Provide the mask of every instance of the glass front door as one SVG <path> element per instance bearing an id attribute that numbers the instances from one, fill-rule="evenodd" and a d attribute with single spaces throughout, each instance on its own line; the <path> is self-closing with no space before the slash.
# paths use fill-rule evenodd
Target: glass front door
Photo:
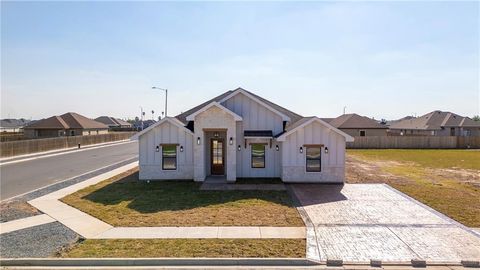
<path id="1" fill-rule="evenodd" d="M 224 173 L 224 144 L 223 139 L 212 139 L 211 142 L 211 174 L 214 175 L 223 175 Z"/>

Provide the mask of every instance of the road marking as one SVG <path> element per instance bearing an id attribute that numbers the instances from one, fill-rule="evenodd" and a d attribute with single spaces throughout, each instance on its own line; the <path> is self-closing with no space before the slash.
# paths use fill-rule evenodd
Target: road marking
<path id="1" fill-rule="evenodd" d="M 72 150 L 75 148 L 68 148 L 69 150 L 62 149 L 62 152 L 44 155 L 28 158 L 23 159 L 4 162 L 0 161 L 0 167 L 6 165 L 22 162 L 34 160 L 49 157 L 57 156 L 67 154 L 82 152 L 84 151 L 107 147 L 120 145 L 129 143 L 133 143 L 137 141 L 133 141 L 127 140 L 129 141 L 122 141 L 118 143 L 110 143 L 106 145 L 101 145 L 89 147 L 82 148 L 78 150 Z"/>
<path id="2" fill-rule="evenodd" d="M 125 162 L 134 158 L 136 157 L 132 157 L 127 159 L 126 159 L 103 167 L 92 170 L 82 174 L 52 183 L 45 186 L 40 187 L 30 191 L 8 198 L 0 200 L 0 202 L 3 202 L 11 200 L 28 194 L 51 186 L 71 180 L 75 178 L 81 177 L 86 175 L 106 168 L 112 166 L 114 166 L 123 162 Z"/>

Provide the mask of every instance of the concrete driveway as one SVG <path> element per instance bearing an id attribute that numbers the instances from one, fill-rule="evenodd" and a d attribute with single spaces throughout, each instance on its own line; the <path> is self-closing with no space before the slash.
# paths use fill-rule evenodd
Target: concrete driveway
<path id="1" fill-rule="evenodd" d="M 323 261 L 327 259 L 341 259 L 345 262 L 368 262 L 372 259 L 393 262 L 408 262 L 412 259 L 422 259 L 428 262 L 460 262 L 460 260 L 480 260 L 480 234 L 471 230 L 387 185 L 379 184 L 312 185 L 305 184 L 292 185 L 292 188 L 313 225 L 307 240 L 309 247 L 307 257 Z"/>

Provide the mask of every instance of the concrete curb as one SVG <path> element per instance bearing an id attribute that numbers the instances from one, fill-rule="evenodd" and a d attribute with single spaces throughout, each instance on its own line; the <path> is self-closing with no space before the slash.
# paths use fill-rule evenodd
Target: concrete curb
<path id="1" fill-rule="evenodd" d="M 37 258 L 3 259 L 0 259 L 0 265 L 9 267 L 16 266 L 37 266 L 60 267 L 100 266 L 313 266 L 319 264 L 307 259 L 301 258 L 72 258 L 61 259 L 57 258 Z"/>
<path id="2" fill-rule="evenodd" d="M 304 258 L 0 258 L 0 265 L 3 267 L 97 267 L 160 267 L 165 266 L 169 267 L 180 266 L 192 267 L 197 266 L 207 267 L 224 266 L 250 266 L 260 267 L 264 266 L 277 267 L 317 267 L 321 266 L 342 269 L 370 269 L 371 264 L 367 262 L 363 263 L 344 262 L 340 265 L 336 266 L 330 265 L 325 261 L 319 262 Z M 379 266 L 375 266 L 379 269 L 386 267 L 392 267 L 396 269 L 416 269 L 411 262 L 384 262 Z M 420 268 L 439 267 L 443 266 L 447 267 L 462 267 L 460 262 L 428 263 Z M 342 262 L 339 259 L 337 263 Z M 464 265 L 463 267 L 470 267 Z"/>

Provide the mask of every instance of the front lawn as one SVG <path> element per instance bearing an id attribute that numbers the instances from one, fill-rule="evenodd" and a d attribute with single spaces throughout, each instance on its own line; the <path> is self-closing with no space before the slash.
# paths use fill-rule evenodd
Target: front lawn
<path id="1" fill-rule="evenodd" d="M 117 239 L 107 240 L 88 239 L 74 245 L 61 253 L 57 256 L 68 258 L 108 258 L 119 257 L 126 258 L 141 257 L 145 258 L 166 257 L 204 257 L 227 258 L 240 257 L 285 258 L 301 258 L 305 257 L 306 250 L 305 249 L 306 243 L 304 239 Z"/>
<path id="2" fill-rule="evenodd" d="M 138 180 L 138 168 L 76 192 L 61 199 L 65 203 L 102 220 L 114 226 L 130 227 L 147 226 L 304 226 L 303 222 L 288 194 L 284 191 L 204 191 L 198 190 L 201 184 L 190 181 L 152 181 L 148 183 Z"/>
<path id="3" fill-rule="evenodd" d="M 347 167 L 347 180 L 351 183 L 362 183 L 381 182 L 386 183 L 433 208 L 470 227 L 480 227 L 480 151 L 468 150 L 410 150 L 389 149 L 385 150 L 348 150 Z"/>

